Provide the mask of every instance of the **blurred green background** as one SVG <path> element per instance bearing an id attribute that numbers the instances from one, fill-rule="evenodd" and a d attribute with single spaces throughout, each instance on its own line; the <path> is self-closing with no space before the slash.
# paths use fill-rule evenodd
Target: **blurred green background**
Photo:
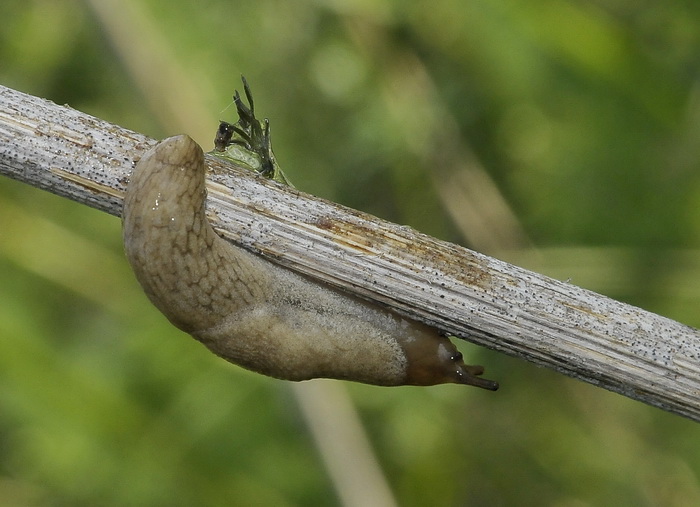
<path id="1" fill-rule="evenodd" d="M 186 132 L 210 150 L 219 119 L 235 120 L 230 98 L 243 72 L 252 84 L 258 115 L 270 117 L 277 159 L 298 188 L 630 303 L 699 328 L 700 317 L 700 3 L 677 0 L 519 1 L 284 0 L 226 1 L 4 0 L 0 5 L 0 84 L 64 104 L 156 138 Z M 335 505 L 344 502 L 290 386 L 229 365 L 174 328 L 145 300 L 122 254 L 120 220 L 2 177 L 0 181 L 0 505 Z M 380 467 L 397 504 L 406 506 L 509 505 L 700 505 L 700 425 L 474 345 L 460 344 L 470 363 L 485 364 L 488 377 L 502 382 L 497 394 L 458 386 L 391 389 L 345 383 Z"/>

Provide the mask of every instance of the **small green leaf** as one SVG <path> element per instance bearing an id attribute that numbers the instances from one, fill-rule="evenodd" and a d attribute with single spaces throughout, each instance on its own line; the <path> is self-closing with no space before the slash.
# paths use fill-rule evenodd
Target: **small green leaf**
<path id="1" fill-rule="evenodd" d="M 215 137 L 215 149 L 209 153 L 232 162 L 237 165 L 259 173 L 263 176 L 289 186 L 293 186 L 281 169 L 274 156 L 270 141 L 270 126 L 267 118 L 261 122 L 255 117 L 252 93 L 244 76 L 242 76 L 244 91 L 249 105 L 244 104 L 237 89 L 233 97 L 239 118 L 237 122 L 232 124 L 225 121 L 221 121 Z"/>

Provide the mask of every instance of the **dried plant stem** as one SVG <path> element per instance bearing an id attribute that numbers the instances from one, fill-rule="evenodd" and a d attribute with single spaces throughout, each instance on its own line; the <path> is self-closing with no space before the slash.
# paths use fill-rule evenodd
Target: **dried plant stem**
<path id="1" fill-rule="evenodd" d="M 210 158 L 208 215 L 217 232 L 228 239 L 317 280 L 348 290 L 471 341 L 522 358 L 691 419 L 700 420 L 700 332 L 682 324 L 568 284 L 517 267 L 297 191 L 260 178 Z M 0 88 L 0 173 L 119 216 L 124 188 L 132 166 L 155 141 L 68 108 L 5 88 Z"/>

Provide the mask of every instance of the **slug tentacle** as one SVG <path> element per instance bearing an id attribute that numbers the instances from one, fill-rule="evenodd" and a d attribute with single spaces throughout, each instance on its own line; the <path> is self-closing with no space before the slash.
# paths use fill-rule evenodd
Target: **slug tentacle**
<path id="1" fill-rule="evenodd" d="M 214 232 L 205 215 L 205 167 L 202 149 L 185 135 L 166 139 L 145 154 L 135 167 L 124 201 L 123 228 L 126 255 L 140 284 L 153 304 L 177 327 L 189 333 L 218 355 L 236 364 L 263 374 L 287 380 L 303 380 L 318 377 L 342 379 L 380 385 L 430 385 L 444 383 L 462 383 L 495 390 L 498 384 L 478 377 L 484 370 L 480 367 L 465 365 L 453 344 L 434 329 L 320 284 L 270 262 L 222 239 Z"/>

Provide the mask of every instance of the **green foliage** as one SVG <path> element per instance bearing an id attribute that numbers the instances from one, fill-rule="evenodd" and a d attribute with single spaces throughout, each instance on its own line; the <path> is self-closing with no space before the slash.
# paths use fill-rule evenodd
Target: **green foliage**
<path id="1" fill-rule="evenodd" d="M 129 0 L 108 14 L 94 7 L 115 2 L 1 2 L 0 7 L 0 84 L 45 97 L 158 138 L 184 131 L 210 150 L 220 120 L 236 120 L 230 98 L 243 72 L 254 90 L 258 116 L 270 118 L 276 156 L 298 188 L 509 260 L 700 327 L 700 102 L 699 97 L 700 5 L 692 2 L 570 1 L 495 2 L 367 0 L 339 1 L 162 2 Z M 167 323 L 146 301 L 122 257 L 119 220 L 3 178 L 0 194 L 0 505 L 337 505 L 332 482 L 285 383 L 251 374 L 221 361 Z M 462 347 L 470 363 L 482 363 L 503 388 L 496 394 L 456 386 L 387 389 L 349 385 L 388 481 L 401 505 L 693 505 L 700 502 L 700 431 L 697 424 L 467 343 Z M 471 214 L 470 201 L 450 192 L 473 165 L 480 165 L 510 206 L 518 231 L 543 248 L 534 256 L 524 243 L 482 243 L 459 219 Z M 489 222 L 487 238 L 510 237 L 506 219 Z M 477 177 L 465 179 L 479 190 Z M 477 215 L 491 212 L 481 204 Z"/>

